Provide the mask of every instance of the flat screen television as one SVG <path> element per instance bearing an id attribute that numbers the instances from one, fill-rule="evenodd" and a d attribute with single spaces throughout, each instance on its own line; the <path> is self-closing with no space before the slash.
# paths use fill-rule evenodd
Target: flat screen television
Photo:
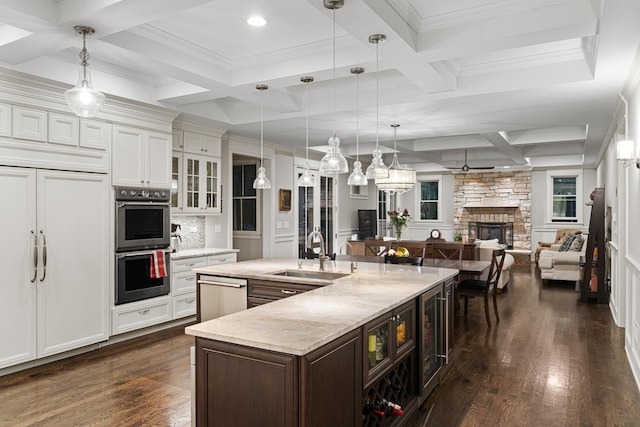
<path id="1" fill-rule="evenodd" d="M 375 209 L 370 210 L 358 210 L 358 239 L 363 240 L 369 238 L 374 238 L 377 233 L 377 213 Z"/>

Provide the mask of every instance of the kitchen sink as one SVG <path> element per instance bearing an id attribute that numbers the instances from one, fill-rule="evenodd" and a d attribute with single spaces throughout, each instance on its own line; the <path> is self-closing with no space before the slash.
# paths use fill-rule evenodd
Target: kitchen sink
<path id="1" fill-rule="evenodd" d="M 279 276 L 293 277 L 310 279 L 327 280 L 334 280 L 339 278 L 344 277 L 349 275 L 349 273 L 344 273 L 321 271 L 316 271 L 294 270 L 285 270 L 277 272 L 271 274 Z"/>

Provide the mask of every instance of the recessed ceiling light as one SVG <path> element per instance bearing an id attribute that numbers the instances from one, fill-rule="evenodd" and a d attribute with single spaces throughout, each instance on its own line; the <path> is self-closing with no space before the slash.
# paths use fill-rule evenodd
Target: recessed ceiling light
<path id="1" fill-rule="evenodd" d="M 248 18 L 246 22 L 251 26 L 258 27 L 266 26 L 267 20 L 261 16 L 253 16 Z"/>

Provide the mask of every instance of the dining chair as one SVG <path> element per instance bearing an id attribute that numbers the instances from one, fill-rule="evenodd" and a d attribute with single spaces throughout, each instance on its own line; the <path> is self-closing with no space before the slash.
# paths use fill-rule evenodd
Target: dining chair
<path id="1" fill-rule="evenodd" d="M 506 252 L 504 249 L 495 249 L 492 254 L 491 261 L 488 274 L 486 279 L 470 279 L 464 280 L 457 284 L 455 289 L 457 305 L 459 307 L 459 300 L 460 296 L 464 296 L 465 300 L 464 305 L 464 314 L 467 315 L 468 301 L 469 297 L 484 297 L 485 314 L 488 325 L 491 325 L 489 310 L 489 296 L 492 296 L 494 310 L 497 321 L 500 321 L 497 306 L 497 285 L 501 274 Z"/>
<path id="2" fill-rule="evenodd" d="M 369 241 L 365 240 L 365 255 L 370 256 L 379 256 L 383 253 L 386 253 L 390 247 L 390 244 L 381 244 L 381 240 L 371 240 Z"/>
<path id="3" fill-rule="evenodd" d="M 431 244 L 431 253 L 433 258 L 437 258 L 455 260 L 461 260 L 463 257 L 464 248 L 463 245 L 452 245 L 449 243 L 439 243 L 435 242 Z"/>
<path id="4" fill-rule="evenodd" d="M 393 256 L 385 255 L 384 257 L 385 263 L 396 264 L 408 264 L 416 266 L 422 266 L 423 262 L 423 257 L 413 257 Z"/>

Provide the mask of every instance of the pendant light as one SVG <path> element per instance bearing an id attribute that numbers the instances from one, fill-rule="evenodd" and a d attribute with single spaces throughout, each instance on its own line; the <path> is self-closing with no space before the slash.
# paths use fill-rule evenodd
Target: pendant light
<path id="1" fill-rule="evenodd" d="M 350 70 L 356 77 L 356 159 L 353 165 L 353 170 L 351 174 L 348 178 L 347 184 L 351 186 L 366 186 L 368 183 L 367 178 L 362 171 L 362 166 L 359 160 L 359 93 L 358 76 L 364 72 L 364 68 L 360 67 L 355 67 Z"/>
<path id="2" fill-rule="evenodd" d="M 313 187 L 315 184 L 315 180 L 313 175 L 310 170 L 309 165 L 309 96 L 308 83 L 313 82 L 314 78 L 310 76 L 304 76 L 299 79 L 305 84 L 306 98 L 306 161 L 305 166 L 303 172 L 296 183 L 300 187 Z"/>
<path id="3" fill-rule="evenodd" d="M 413 189 L 416 184 L 416 174 L 415 170 L 403 167 L 399 164 L 397 154 L 397 128 L 401 125 L 397 124 L 392 124 L 391 126 L 394 130 L 394 153 L 392 162 L 388 170 L 389 174 L 388 178 L 384 178 L 376 179 L 375 182 L 379 190 L 387 191 L 392 194 L 396 193 L 400 194 L 412 189 Z"/>
<path id="4" fill-rule="evenodd" d="M 263 165 L 263 105 L 264 103 L 262 98 L 261 100 L 261 106 L 260 129 L 260 146 L 261 150 L 260 165 L 257 176 L 253 183 L 253 189 L 271 189 L 271 184 L 266 174 L 266 170 Z M 268 89 L 268 85 L 264 84 L 256 84 L 256 89 L 262 92 Z M 263 95 L 260 96 L 263 98 Z"/>
<path id="5" fill-rule="evenodd" d="M 81 34 L 83 38 L 83 48 L 80 52 L 79 56 L 81 60 L 79 72 L 79 80 L 75 87 L 66 91 L 64 95 L 67 103 L 78 117 L 94 117 L 105 101 L 105 95 L 93 88 L 91 81 L 91 74 L 88 61 L 90 56 L 86 48 L 86 36 L 94 34 L 95 30 L 87 26 L 75 26 L 74 29 L 77 33 Z"/>
<path id="6" fill-rule="evenodd" d="M 379 62 L 378 45 L 386 40 L 386 36 L 383 34 L 374 34 L 369 37 L 369 43 L 376 43 L 376 146 L 373 152 L 372 162 L 367 169 L 366 174 L 367 178 L 373 179 L 386 178 L 389 176 L 389 172 L 382 158 L 382 152 L 379 147 L 379 82 L 378 76 L 379 66 L 378 62 Z"/>
<path id="7" fill-rule="evenodd" d="M 333 134 L 328 141 L 328 151 L 321 160 L 320 167 L 320 173 L 329 174 L 345 173 L 349 171 L 348 163 L 345 157 L 341 154 L 340 143 L 340 139 L 337 137 L 335 128 L 336 124 L 335 116 L 336 108 L 336 92 L 335 88 L 336 76 L 336 34 L 336 25 L 335 10 L 341 8 L 344 4 L 344 0 L 324 0 L 324 7 L 333 10 L 333 115 L 332 119 L 334 124 Z"/>

